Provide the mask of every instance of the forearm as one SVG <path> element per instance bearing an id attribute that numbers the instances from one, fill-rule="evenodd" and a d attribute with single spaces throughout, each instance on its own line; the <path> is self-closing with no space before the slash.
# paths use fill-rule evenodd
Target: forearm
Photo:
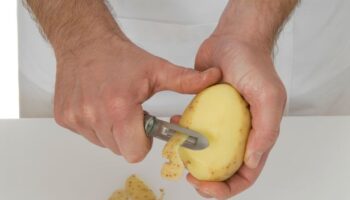
<path id="1" fill-rule="evenodd" d="M 285 21 L 296 6 L 299 0 L 230 0 L 226 8 L 214 33 L 214 34 L 229 35 L 245 42 L 252 42 L 271 50 L 282 26 Z"/>
<path id="2" fill-rule="evenodd" d="M 118 26 L 103 0 L 26 0 L 27 5 L 33 13 L 42 30 L 52 45 L 57 55 L 85 45 L 83 44 L 88 43 L 101 37 L 108 37 L 114 35 L 122 40 L 126 38 Z"/>

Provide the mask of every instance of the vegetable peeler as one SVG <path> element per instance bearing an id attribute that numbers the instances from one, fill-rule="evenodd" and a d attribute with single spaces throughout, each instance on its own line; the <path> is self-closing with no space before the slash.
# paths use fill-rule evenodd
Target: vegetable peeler
<path id="1" fill-rule="evenodd" d="M 181 133 L 189 136 L 186 141 L 182 144 L 182 146 L 193 150 L 200 150 L 205 149 L 208 145 L 209 144 L 207 138 L 205 137 L 201 134 L 195 131 L 182 127 L 178 125 L 174 124 L 161 120 L 158 119 L 154 116 L 150 115 L 146 112 L 144 115 L 144 124 L 145 132 L 148 137 L 154 137 L 165 141 L 169 141 L 169 140 L 176 132 L 180 132 Z"/>

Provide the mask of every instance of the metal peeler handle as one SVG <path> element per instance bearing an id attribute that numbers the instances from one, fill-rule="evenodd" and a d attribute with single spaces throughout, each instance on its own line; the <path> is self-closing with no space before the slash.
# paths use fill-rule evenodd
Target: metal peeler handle
<path id="1" fill-rule="evenodd" d="M 152 131 L 154 127 L 156 120 L 156 118 L 154 116 L 150 115 L 146 112 L 144 112 L 144 126 L 145 132 L 148 137 L 152 137 L 151 134 Z"/>

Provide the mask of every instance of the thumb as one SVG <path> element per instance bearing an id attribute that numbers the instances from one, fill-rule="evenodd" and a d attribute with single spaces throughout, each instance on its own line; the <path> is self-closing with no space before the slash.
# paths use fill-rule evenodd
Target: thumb
<path id="1" fill-rule="evenodd" d="M 166 64 L 161 66 L 157 69 L 156 80 L 156 91 L 169 90 L 175 91 L 181 93 L 188 93 L 192 94 L 197 93 L 211 85 L 217 83 L 221 78 L 221 73 L 220 69 L 216 68 L 211 68 L 207 70 L 202 72 L 187 68 L 174 65 L 168 62 Z"/>
<path id="2" fill-rule="evenodd" d="M 113 123 L 113 135 L 117 143 L 121 153 L 128 162 L 133 163 L 143 160 L 146 155 L 149 151 L 153 142 L 146 136 L 143 124 L 143 115 L 144 117 L 143 111 L 141 105 L 138 105 L 133 107 L 125 109 L 125 110 L 114 117 L 115 121 Z"/>
<path id="3" fill-rule="evenodd" d="M 285 104 L 286 94 L 281 89 L 281 92 L 273 92 L 269 95 L 263 95 L 262 94 L 263 98 L 256 101 L 251 101 L 255 103 L 250 104 L 250 108 L 252 115 L 252 129 L 249 136 L 247 146 L 245 157 L 245 163 L 249 168 L 254 169 L 258 166 L 260 162 L 263 155 L 268 153 L 275 143 L 278 137 L 280 128 L 280 124 L 283 114 Z"/>

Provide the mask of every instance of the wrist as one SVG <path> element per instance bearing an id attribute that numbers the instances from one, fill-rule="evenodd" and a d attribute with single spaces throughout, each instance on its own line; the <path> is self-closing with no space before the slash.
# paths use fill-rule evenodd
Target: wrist
<path id="1" fill-rule="evenodd" d="M 233 31 L 226 30 L 222 32 L 220 31 L 216 31 L 209 37 L 218 37 L 225 38 L 230 41 L 234 41 L 234 43 L 238 43 L 240 47 L 242 45 L 253 48 L 260 51 L 266 52 L 266 53 L 271 55 L 273 51 L 274 41 L 273 39 L 267 38 L 258 37 L 254 36 L 250 36 L 241 32 L 238 33 Z"/>
<path id="2" fill-rule="evenodd" d="M 97 32 L 87 34 L 83 33 L 76 33 L 73 35 L 60 39 L 55 40 L 51 40 L 51 44 L 55 52 L 56 57 L 59 58 L 64 57 L 75 54 L 82 51 L 97 51 L 100 45 L 98 44 L 107 43 L 115 43 L 113 44 L 129 41 L 125 36 L 116 33 L 112 31 L 95 31 Z"/>
<path id="3" fill-rule="evenodd" d="M 263 1 L 249 0 L 229 0 L 227 5 L 213 34 L 214 35 L 226 35 L 249 44 L 262 47 L 272 51 L 274 45 L 284 21 L 286 20 L 298 1 L 296 0 L 290 0 L 282 2 L 275 0 L 268 1 L 262 0 Z"/>
<path id="4" fill-rule="evenodd" d="M 258 46 L 269 51 L 272 51 L 275 42 L 276 34 L 271 31 L 265 30 L 258 27 L 262 25 L 260 25 L 255 21 L 251 19 L 246 19 L 242 17 L 237 18 L 237 17 L 230 14 L 226 14 L 224 13 L 219 22 L 216 28 L 212 34 L 214 36 L 226 37 L 230 37 L 231 39 L 235 40 L 254 46 Z"/>
<path id="5" fill-rule="evenodd" d="M 30 11 L 35 14 L 35 18 L 40 25 L 43 33 L 52 45 L 56 54 L 62 54 L 86 45 L 100 38 L 109 37 L 112 35 L 118 37 L 122 40 L 128 40 L 122 32 L 110 11 L 106 5 L 104 0 L 86 0 L 82 1 L 60 0 L 26 0 L 28 7 L 30 7 Z"/>
<path id="6" fill-rule="evenodd" d="M 115 34 L 111 33 L 105 33 L 107 34 L 102 34 L 97 37 L 91 38 L 88 40 L 83 40 L 73 45 L 63 47 L 57 50 L 55 48 L 56 59 L 58 64 L 57 67 L 64 67 L 65 64 L 62 65 L 62 63 L 71 62 L 89 62 L 92 60 L 100 58 L 113 52 L 119 54 L 120 52 L 134 44 L 129 40 L 125 39 Z"/>
<path id="7" fill-rule="evenodd" d="M 245 31 L 245 29 L 241 29 L 238 31 L 233 28 L 232 29 L 227 26 L 226 28 L 222 29 L 217 29 L 212 33 L 211 38 L 221 38 L 228 42 L 233 43 L 240 47 L 245 46 L 265 53 L 271 55 L 273 54 L 274 39 L 273 39 L 269 37 L 263 37 L 260 35 L 249 34 L 253 32 L 248 27 Z"/>

